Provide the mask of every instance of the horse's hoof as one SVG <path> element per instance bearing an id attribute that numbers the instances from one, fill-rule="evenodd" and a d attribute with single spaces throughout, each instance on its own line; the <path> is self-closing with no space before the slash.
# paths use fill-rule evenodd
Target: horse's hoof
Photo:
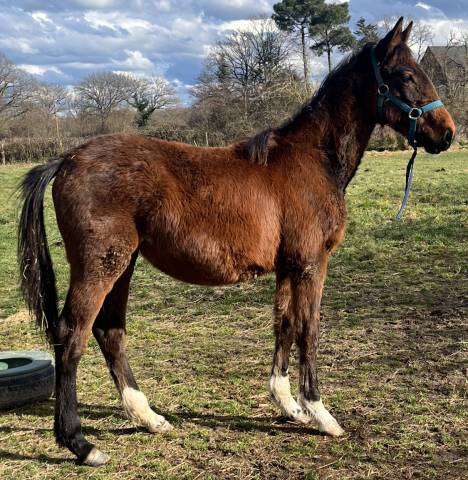
<path id="1" fill-rule="evenodd" d="M 148 431 L 152 433 L 165 433 L 170 431 L 174 428 L 168 421 L 164 419 L 162 423 L 148 425 Z"/>
<path id="2" fill-rule="evenodd" d="M 338 437 L 344 434 L 344 430 L 340 426 L 336 420 L 323 405 L 322 400 L 314 401 L 307 401 L 301 394 L 298 399 L 298 403 L 303 409 L 306 414 L 317 429 L 321 432 L 334 437 Z"/>
<path id="3" fill-rule="evenodd" d="M 109 462 L 110 458 L 111 457 L 102 452 L 95 447 L 90 451 L 90 452 L 83 462 L 84 465 L 92 466 L 94 467 L 98 467 L 103 465 Z"/>
<path id="4" fill-rule="evenodd" d="M 320 425 L 319 427 L 319 431 L 333 437 L 338 437 L 342 436 L 345 432 L 334 418 L 333 421 L 331 421 L 325 424 Z"/>

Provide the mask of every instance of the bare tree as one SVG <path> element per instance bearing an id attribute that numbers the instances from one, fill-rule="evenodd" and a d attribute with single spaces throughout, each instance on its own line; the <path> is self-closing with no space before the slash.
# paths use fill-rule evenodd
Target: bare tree
<path id="1" fill-rule="evenodd" d="M 412 21 L 413 25 L 410 36 L 408 40 L 408 45 L 416 51 L 416 58 L 418 62 L 421 60 L 427 46 L 431 44 L 434 38 L 434 33 L 430 25 L 417 19 L 410 17 L 405 17 L 408 23 Z M 392 29 L 399 17 L 397 16 L 385 16 L 379 23 L 382 28 L 382 36 Z"/>
<path id="2" fill-rule="evenodd" d="M 176 106 L 179 102 L 174 88 L 165 78 L 154 76 L 150 78 L 129 77 L 131 92 L 127 100 L 128 104 L 135 108 L 137 111 L 136 124 L 140 129 L 146 126 L 152 114 L 157 110 Z"/>
<path id="3" fill-rule="evenodd" d="M 18 116 L 25 112 L 29 107 L 29 103 L 33 97 L 36 84 L 34 78 L 19 68 L 4 55 L 0 53 L 0 113 L 3 117 L 8 116 Z"/>
<path id="4" fill-rule="evenodd" d="M 228 32 L 227 36 L 212 48 L 204 69 L 192 91 L 195 100 L 190 117 L 190 125 L 195 129 L 203 128 L 218 143 L 226 143 L 243 136 L 250 135 L 253 131 L 270 126 L 278 122 L 278 118 L 286 118 L 310 96 L 302 77 L 291 62 L 291 51 L 295 48 L 286 33 L 278 30 L 271 19 L 254 19 L 245 29 Z"/>
<path id="5" fill-rule="evenodd" d="M 209 56 L 208 67 L 211 71 L 210 81 L 223 85 L 241 101 L 242 116 L 247 120 L 253 106 L 259 101 L 266 101 L 281 81 L 291 73 L 293 69 L 289 61 L 292 46 L 286 34 L 277 30 L 274 23 L 271 19 L 260 18 L 252 20 L 247 29 L 230 32 L 223 41 L 218 42 Z"/>
<path id="6" fill-rule="evenodd" d="M 414 21 L 413 26 L 410 37 L 408 41 L 409 46 L 416 48 L 416 56 L 417 62 L 421 62 L 420 61 L 423 55 L 426 47 L 431 44 L 434 38 L 434 33 L 430 25 L 426 23 L 419 21 Z"/>
<path id="7" fill-rule="evenodd" d="M 127 75 L 109 72 L 91 74 L 83 80 L 75 87 L 76 97 L 76 104 L 79 111 L 98 116 L 100 124 L 100 133 L 106 132 L 106 123 L 111 113 L 126 102 L 129 97 L 131 89 L 131 83 Z"/>
<path id="8" fill-rule="evenodd" d="M 68 97 L 68 93 L 64 86 L 44 83 L 39 83 L 34 91 L 33 96 L 34 101 L 38 107 L 42 110 L 45 116 L 50 117 L 55 116 L 66 108 L 66 105 Z"/>
<path id="9" fill-rule="evenodd" d="M 46 132 L 48 136 L 52 134 L 55 136 L 61 151 L 63 150 L 62 138 L 60 132 L 58 114 L 66 110 L 68 101 L 68 92 L 63 86 L 44 83 L 38 83 L 34 91 L 32 100 L 37 113 L 42 120 L 42 129 Z"/>

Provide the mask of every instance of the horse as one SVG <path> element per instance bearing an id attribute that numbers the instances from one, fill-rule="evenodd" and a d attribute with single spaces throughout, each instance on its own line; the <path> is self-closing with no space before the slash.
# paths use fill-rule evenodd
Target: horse
<path id="1" fill-rule="evenodd" d="M 344 237 L 346 218 L 345 192 L 358 167 L 376 123 L 384 123 L 405 136 L 412 117 L 392 102 L 382 101 L 383 119 L 377 113 L 382 90 L 371 63 L 373 54 L 388 92 L 415 108 L 438 99 L 434 86 L 414 59 L 407 43 L 412 24 L 403 29 L 403 17 L 378 44 L 370 44 L 346 59 L 331 72 L 314 95 L 291 120 L 225 147 L 199 147 L 131 134 L 112 134 L 93 138 L 85 144 L 30 170 L 23 178 L 21 186 L 23 204 L 19 224 L 18 251 L 22 291 L 29 308 L 54 348 L 56 375 L 54 432 L 58 445 L 68 448 L 83 465 L 100 466 L 110 458 L 84 437 L 77 409 L 76 378 L 78 365 L 92 332 L 99 344 L 129 419 L 150 432 L 165 432 L 173 428 L 165 418 L 153 411 L 135 379 L 126 354 L 126 310 L 130 282 L 137 256 L 141 254 L 153 266 L 180 281 L 209 286 L 234 284 L 275 272 L 274 323 L 275 344 L 269 387 L 271 397 L 286 417 L 301 424 L 311 424 L 322 433 L 337 437 L 344 431 L 323 404 L 318 386 L 317 359 L 321 299 L 329 257 Z M 43 211 L 44 191 L 53 178 L 53 204 L 70 268 L 69 290 L 60 316 L 53 268 L 47 242 Z M 454 122 L 443 105 L 419 118 L 414 140 L 432 154 L 448 149 L 455 132 Z M 293 343 L 298 347 L 299 393 L 297 400 L 291 394 L 287 363 Z"/>

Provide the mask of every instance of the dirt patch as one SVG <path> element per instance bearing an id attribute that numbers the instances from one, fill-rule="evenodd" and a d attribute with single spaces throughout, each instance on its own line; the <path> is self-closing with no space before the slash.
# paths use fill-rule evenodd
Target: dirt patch
<path id="1" fill-rule="evenodd" d="M 7 317 L 6 319 L 2 320 L 2 324 L 5 325 L 15 325 L 17 324 L 33 322 L 33 320 L 31 316 L 27 310 L 21 310 Z"/>

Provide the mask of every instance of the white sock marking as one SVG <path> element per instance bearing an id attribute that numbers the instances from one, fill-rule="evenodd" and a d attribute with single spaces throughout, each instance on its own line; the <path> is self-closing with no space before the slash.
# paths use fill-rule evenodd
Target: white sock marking
<path id="1" fill-rule="evenodd" d="M 164 417 L 157 414 L 150 408 L 146 396 L 140 391 L 129 387 L 125 387 L 122 393 L 122 402 L 124 410 L 130 419 L 137 424 L 146 427 L 151 432 L 163 432 L 171 429 L 171 425 L 166 421 Z"/>
<path id="2" fill-rule="evenodd" d="M 341 436 L 344 432 L 336 420 L 328 411 L 324 406 L 321 399 L 318 401 L 308 401 L 300 394 L 298 398 L 298 403 L 304 410 L 307 415 L 311 417 L 311 420 L 315 422 L 319 430 L 332 436 Z"/>
<path id="3" fill-rule="evenodd" d="M 303 413 L 302 409 L 291 395 L 290 383 L 288 374 L 287 376 L 272 374 L 270 378 L 269 389 L 275 401 L 281 409 L 284 415 L 292 419 L 301 423 L 306 423 L 311 420 Z"/>

